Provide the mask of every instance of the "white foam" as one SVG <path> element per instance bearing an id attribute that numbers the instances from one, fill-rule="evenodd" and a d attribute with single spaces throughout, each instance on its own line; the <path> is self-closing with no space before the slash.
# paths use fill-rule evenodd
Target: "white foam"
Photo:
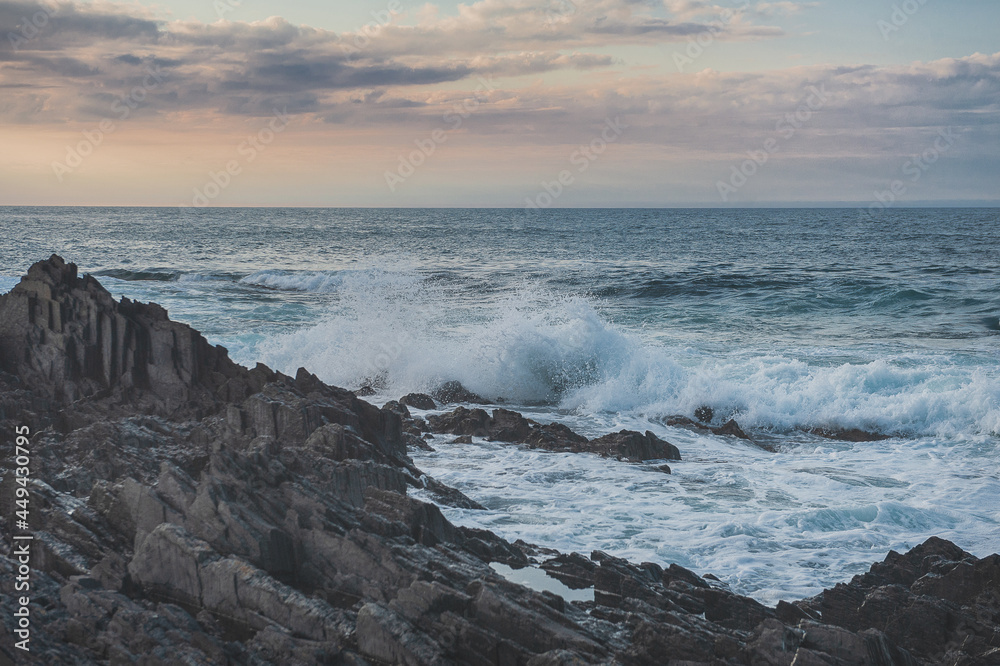
<path id="1" fill-rule="evenodd" d="M 320 293 L 333 293 L 341 286 L 342 276 L 339 272 L 303 272 L 267 270 L 256 272 L 239 280 L 240 284 L 257 286 L 280 290 Z"/>
<path id="2" fill-rule="evenodd" d="M 624 463 L 584 454 L 557 454 L 480 441 L 470 445 L 450 444 L 451 436 L 432 441 L 435 452 L 412 451 L 415 463 L 428 474 L 459 489 L 489 508 L 485 512 L 442 507 L 448 518 L 460 524 L 490 529 L 510 540 L 516 539 L 589 555 L 595 548 L 638 562 L 677 563 L 701 574 L 712 572 L 741 592 L 767 603 L 810 596 L 862 572 L 893 549 L 903 552 L 933 535 L 949 538 L 981 557 L 999 549 L 1000 485 L 993 452 L 984 457 L 974 444 L 957 446 L 944 440 L 896 441 L 829 447 L 806 443 L 774 455 L 744 443 L 668 429 L 635 420 L 622 420 L 616 425 L 635 428 L 650 427 L 679 446 L 686 460 L 672 464 L 672 476 L 645 465 Z"/>
<path id="3" fill-rule="evenodd" d="M 720 419 L 735 416 L 744 427 L 785 432 L 800 428 L 827 427 L 859 428 L 911 436 L 974 437 L 1000 432 L 1000 383 L 995 366 L 964 363 L 952 352 L 898 354 L 876 349 L 857 352 L 852 362 L 834 361 L 843 351 L 812 350 L 800 357 L 747 350 L 725 352 L 668 347 L 610 323 L 590 300 L 580 297 L 562 297 L 527 289 L 481 304 L 462 303 L 459 296 L 428 285 L 412 272 L 340 274 L 339 302 L 331 313 L 314 326 L 266 341 L 245 362 L 260 360 L 289 373 L 304 365 L 330 383 L 352 387 L 368 383 L 383 386 L 388 397 L 432 389 L 444 381 L 456 380 L 483 396 L 516 404 L 545 402 L 584 414 L 620 412 L 652 417 L 692 413 L 699 405 L 713 406 Z"/>

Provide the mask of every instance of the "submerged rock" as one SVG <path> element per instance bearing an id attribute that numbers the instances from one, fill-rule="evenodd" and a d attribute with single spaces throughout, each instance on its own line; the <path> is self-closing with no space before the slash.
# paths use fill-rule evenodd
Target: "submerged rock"
<path id="1" fill-rule="evenodd" d="M 30 425 L 32 553 L 30 654 L 14 648 L 17 561 L 9 513 L 0 518 L 0 661 L 45 664 L 143 663 L 240 664 L 618 664 L 658 666 L 667 663 L 760 664 L 995 664 L 1000 632 L 1000 555 L 977 559 L 949 542 L 933 538 L 905 554 L 892 553 L 867 573 L 810 599 L 768 608 L 677 565 L 636 564 L 596 551 L 589 558 L 506 540 L 486 530 L 454 526 L 436 505 L 407 496 L 408 487 L 421 487 L 442 503 L 474 510 L 482 507 L 461 493 L 422 475 L 405 453 L 411 427 L 402 410 L 380 409 L 301 370 L 292 378 L 265 368 L 243 369 L 189 327 L 170 321 L 159 306 L 115 301 L 96 281 L 56 257 L 31 267 L 28 278 L 0 300 L 0 434 L 6 447 L 16 426 Z M 671 446 L 653 435 L 624 431 L 590 441 L 557 424 L 539 425 L 514 412 L 461 409 L 427 420 L 431 428 L 457 430 L 470 437 L 510 438 L 553 450 L 588 451 L 629 459 L 671 454 Z M 595 587 L 594 602 L 573 602 L 509 582 L 488 566 L 491 561 L 524 568 L 531 558 L 545 558 L 541 568 L 571 587 Z M 0 466 L 0 504 L 12 507 L 17 485 L 10 468 Z"/>
<path id="2" fill-rule="evenodd" d="M 891 436 L 875 432 L 867 431 L 855 428 L 848 429 L 830 428 L 814 428 L 809 430 L 810 433 L 824 438 L 855 443 L 865 442 L 880 441 L 891 439 Z"/>

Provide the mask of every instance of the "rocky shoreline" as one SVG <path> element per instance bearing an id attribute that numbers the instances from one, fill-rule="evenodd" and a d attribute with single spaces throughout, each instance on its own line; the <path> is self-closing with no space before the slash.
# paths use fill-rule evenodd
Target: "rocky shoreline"
<path id="1" fill-rule="evenodd" d="M 78 664 L 582 664 L 1000 664 L 1000 555 L 979 559 L 937 537 L 815 597 L 769 608 L 679 566 L 628 562 L 603 553 L 561 553 L 451 524 L 436 506 L 407 496 L 408 488 L 426 488 L 439 503 L 476 508 L 474 500 L 423 475 L 406 453 L 430 432 L 637 461 L 678 460 L 682 452 L 653 434 L 624 431 L 589 440 L 558 424 L 537 424 L 510 410 L 457 407 L 444 413 L 414 419 L 408 410 L 436 407 L 433 396 L 410 395 L 379 409 L 347 390 L 326 385 L 303 368 L 292 378 L 260 365 L 248 371 L 156 305 L 115 300 L 97 281 L 56 256 L 34 265 L 13 291 L 0 297 L 0 426 L 5 454 L 0 465 L 0 567 L 1 663 Z M 18 561 L 13 544 L 16 479 L 11 451 L 16 428 L 30 428 L 31 576 L 30 653 L 15 648 Z M 536 566 L 573 589 L 594 589 L 594 601 L 573 601 L 513 584 L 489 565 Z M 452 386 L 437 400 L 475 403 Z M 716 434 L 746 436 L 737 424 L 725 424 Z"/>

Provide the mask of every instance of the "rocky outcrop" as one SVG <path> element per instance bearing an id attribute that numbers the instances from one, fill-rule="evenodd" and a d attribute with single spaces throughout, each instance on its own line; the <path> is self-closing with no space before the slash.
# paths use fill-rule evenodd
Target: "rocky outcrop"
<path id="1" fill-rule="evenodd" d="M 713 426 L 710 422 L 714 414 L 710 407 L 700 407 L 695 412 L 698 421 L 682 415 L 674 415 L 663 420 L 665 424 L 672 427 L 678 427 L 696 431 L 706 431 L 721 436 L 731 436 L 750 441 L 753 439 L 743 430 L 735 419 L 730 419 L 720 426 Z"/>
<path id="2" fill-rule="evenodd" d="M 649 431 L 642 433 L 624 430 L 591 440 L 577 434 L 563 424 L 553 423 L 543 425 L 525 418 L 519 413 L 505 409 L 494 409 L 491 416 L 485 410 L 459 407 L 452 411 L 427 417 L 428 428 L 433 432 L 441 434 L 453 434 L 462 437 L 481 437 L 494 441 L 521 444 L 534 448 L 557 452 L 592 453 L 605 457 L 636 462 L 652 460 L 681 460 L 679 449 Z M 460 443 L 471 440 L 455 440 Z"/>
<path id="3" fill-rule="evenodd" d="M 411 487 L 455 503 L 473 500 L 423 475 L 407 456 L 402 410 L 380 409 L 301 370 L 292 378 L 262 367 L 247 371 L 154 306 L 113 301 L 94 279 L 77 277 L 75 267 L 56 258 L 36 265 L 14 293 L 0 297 L 4 370 L 0 375 L 0 432 L 7 447 L 15 425 L 31 426 L 31 642 L 28 654 L 14 647 L 17 556 L 13 551 L 11 511 L 18 484 L 5 457 L 0 467 L 0 663 L 75 664 L 518 664 L 522 665 L 711 663 L 718 664 L 996 664 L 1000 648 L 1000 555 L 979 560 L 950 543 L 933 539 L 903 555 L 892 553 L 868 573 L 811 599 L 769 607 L 733 593 L 717 580 L 674 565 L 634 564 L 598 551 L 586 556 L 507 541 L 488 531 L 452 525 L 438 506 L 409 496 Z M 437 424 L 477 436 L 500 436 L 637 458 L 666 450 L 650 433 L 615 433 L 591 442 L 559 425 L 537 425 L 510 411 L 454 410 Z M 572 588 L 594 590 L 594 601 L 578 602 L 510 583 L 489 564 L 537 565 Z M 117 332 L 113 346 L 93 322 Z"/>
<path id="4" fill-rule="evenodd" d="M 274 374 L 267 370 L 247 371 L 229 360 L 226 349 L 211 345 L 189 326 L 170 321 L 165 310 L 158 305 L 116 300 L 92 277 L 78 278 L 77 267 L 54 255 L 50 260 L 33 265 L 15 288 L 0 299 L 0 368 L 17 377 L 36 394 L 64 404 L 92 396 L 108 396 L 158 414 L 190 413 L 198 416 L 221 407 L 226 401 L 241 400 L 261 389 Z"/>
<path id="5" fill-rule="evenodd" d="M 399 401 L 400 404 L 422 410 L 432 410 L 438 408 L 433 398 L 427 394 L 415 393 L 404 395 Z"/>
<path id="6" fill-rule="evenodd" d="M 445 404 L 454 403 L 481 404 L 487 404 L 487 400 L 481 396 L 472 392 L 467 389 L 458 381 L 447 381 L 432 392 L 433 399 Z"/>

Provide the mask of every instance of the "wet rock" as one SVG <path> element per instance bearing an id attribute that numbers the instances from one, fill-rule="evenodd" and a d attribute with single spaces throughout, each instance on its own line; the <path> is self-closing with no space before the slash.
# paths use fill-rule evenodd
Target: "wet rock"
<path id="1" fill-rule="evenodd" d="M 750 440 L 751 439 L 742 429 L 734 419 L 730 419 L 721 427 L 711 429 L 715 434 L 733 436 L 746 440 Z"/>
<path id="2" fill-rule="evenodd" d="M 673 460 L 681 460 L 679 449 L 649 431 L 643 434 L 633 431 L 622 430 L 591 441 L 586 448 L 605 457 L 612 457 L 637 462 L 662 459 Z"/>
<path id="3" fill-rule="evenodd" d="M 582 589 L 593 587 L 595 583 L 595 575 L 598 565 L 591 560 L 577 553 L 562 554 L 541 563 L 540 567 L 549 575 L 557 579 L 571 589 Z"/>
<path id="4" fill-rule="evenodd" d="M 590 441 L 585 437 L 579 435 L 563 424 L 557 423 L 550 423 L 534 427 L 524 441 L 530 447 L 559 452 L 582 452 Z"/>
<path id="5" fill-rule="evenodd" d="M 32 517 L 36 546 L 32 575 L 32 655 L 37 663 L 360 664 L 664 664 L 840 664 L 995 663 L 1000 652 L 1000 555 L 979 559 L 936 537 L 903 554 L 894 552 L 861 576 L 809 599 L 768 608 L 675 564 L 635 564 L 595 550 L 590 559 L 452 524 L 436 505 L 407 496 L 408 488 L 421 488 L 441 505 L 480 510 L 475 500 L 422 474 L 405 453 L 424 429 L 406 418 L 405 399 L 382 410 L 300 368 L 293 379 L 265 368 L 242 369 L 189 328 L 170 321 L 158 306 L 116 301 L 92 278 L 79 278 L 72 265 L 55 258 L 32 267 L 20 285 L 0 302 L 0 423 L 33 423 L 33 466 Z M 461 437 L 481 437 L 559 451 L 589 452 L 624 459 L 669 458 L 677 450 L 654 435 L 624 431 L 590 441 L 559 424 L 539 425 L 512 411 L 460 408 L 427 420 L 427 428 Z M 0 521 L 0 661 L 19 656 L 12 644 L 17 560 L 7 520 Z M 532 561 L 571 587 L 595 587 L 595 601 L 579 603 L 510 583 L 487 563 L 525 567 Z M 0 467 L 0 504 L 11 507 L 16 487 L 9 471 Z"/>
<path id="6" fill-rule="evenodd" d="M 865 442 L 880 441 L 891 439 L 891 436 L 875 432 L 867 431 L 855 428 L 848 429 L 832 428 L 814 428 L 809 430 L 810 433 L 824 438 L 855 443 Z"/>
<path id="7" fill-rule="evenodd" d="M 491 420 L 489 415 L 484 409 L 469 409 L 465 407 L 459 407 L 451 412 L 438 415 L 428 415 L 427 420 L 428 425 L 432 432 L 459 435 L 467 435 L 479 437 L 489 437 Z"/>
<path id="8" fill-rule="evenodd" d="M 410 413 L 406 405 L 396 401 L 390 401 L 383 405 L 383 409 L 397 414 L 403 419 L 410 419 Z"/>
<path id="9" fill-rule="evenodd" d="M 423 486 L 433 497 L 436 502 L 443 505 L 458 508 L 477 510 L 487 510 L 483 505 L 471 499 L 459 490 L 450 487 L 428 476 L 422 476 Z"/>
<path id="10" fill-rule="evenodd" d="M 428 416 L 427 422 L 432 432 L 489 438 L 493 441 L 516 443 L 556 452 L 593 453 L 603 456 L 636 462 L 661 459 L 680 460 L 680 454 L 677 448 L 648 431 L 644 434 L 625 430 L 592 440 L 577 434 L 563 424 L 553 423 L 543 425 L 527 420 L 519 413 L 504 409 L 495 409 L 491 416 L 483 410 L 460 407 L 445 414 Z"/>
<path id="11" fill-rule="evenodd" d="M 507 442 L 520 442 L 525 441 L 531 432 L 533 426 L 521 414 L 505 409 L 494 409 L 488 427 L 490 439 Z"/>
<path id="12" fill-rule="evenodd" d="M 432 397 L 426 394 L 418 393 L 410 393 L 400 399 L 399 403 L 408 407 L 411 407 L 422 410 L 432 410 L 438 408 Z"/>
<path id="13" fill-rule="evenodd" d="M 702 406 L 695 409 L 694 414 L 695 418 L 700 422 L 707 424 L 711 422 L 714 416 L 714 410 L 708 406 Z"/>
<path id="14" fill-rule="evenodd" d="M 434 399 L 441 403 L 448 404 L 455 403 L 478 404 L 488 404 L 488 401 L 482 397 L 468 390 L 459 381 L 450 381 L 443 384 L 430 394 Z"/>

